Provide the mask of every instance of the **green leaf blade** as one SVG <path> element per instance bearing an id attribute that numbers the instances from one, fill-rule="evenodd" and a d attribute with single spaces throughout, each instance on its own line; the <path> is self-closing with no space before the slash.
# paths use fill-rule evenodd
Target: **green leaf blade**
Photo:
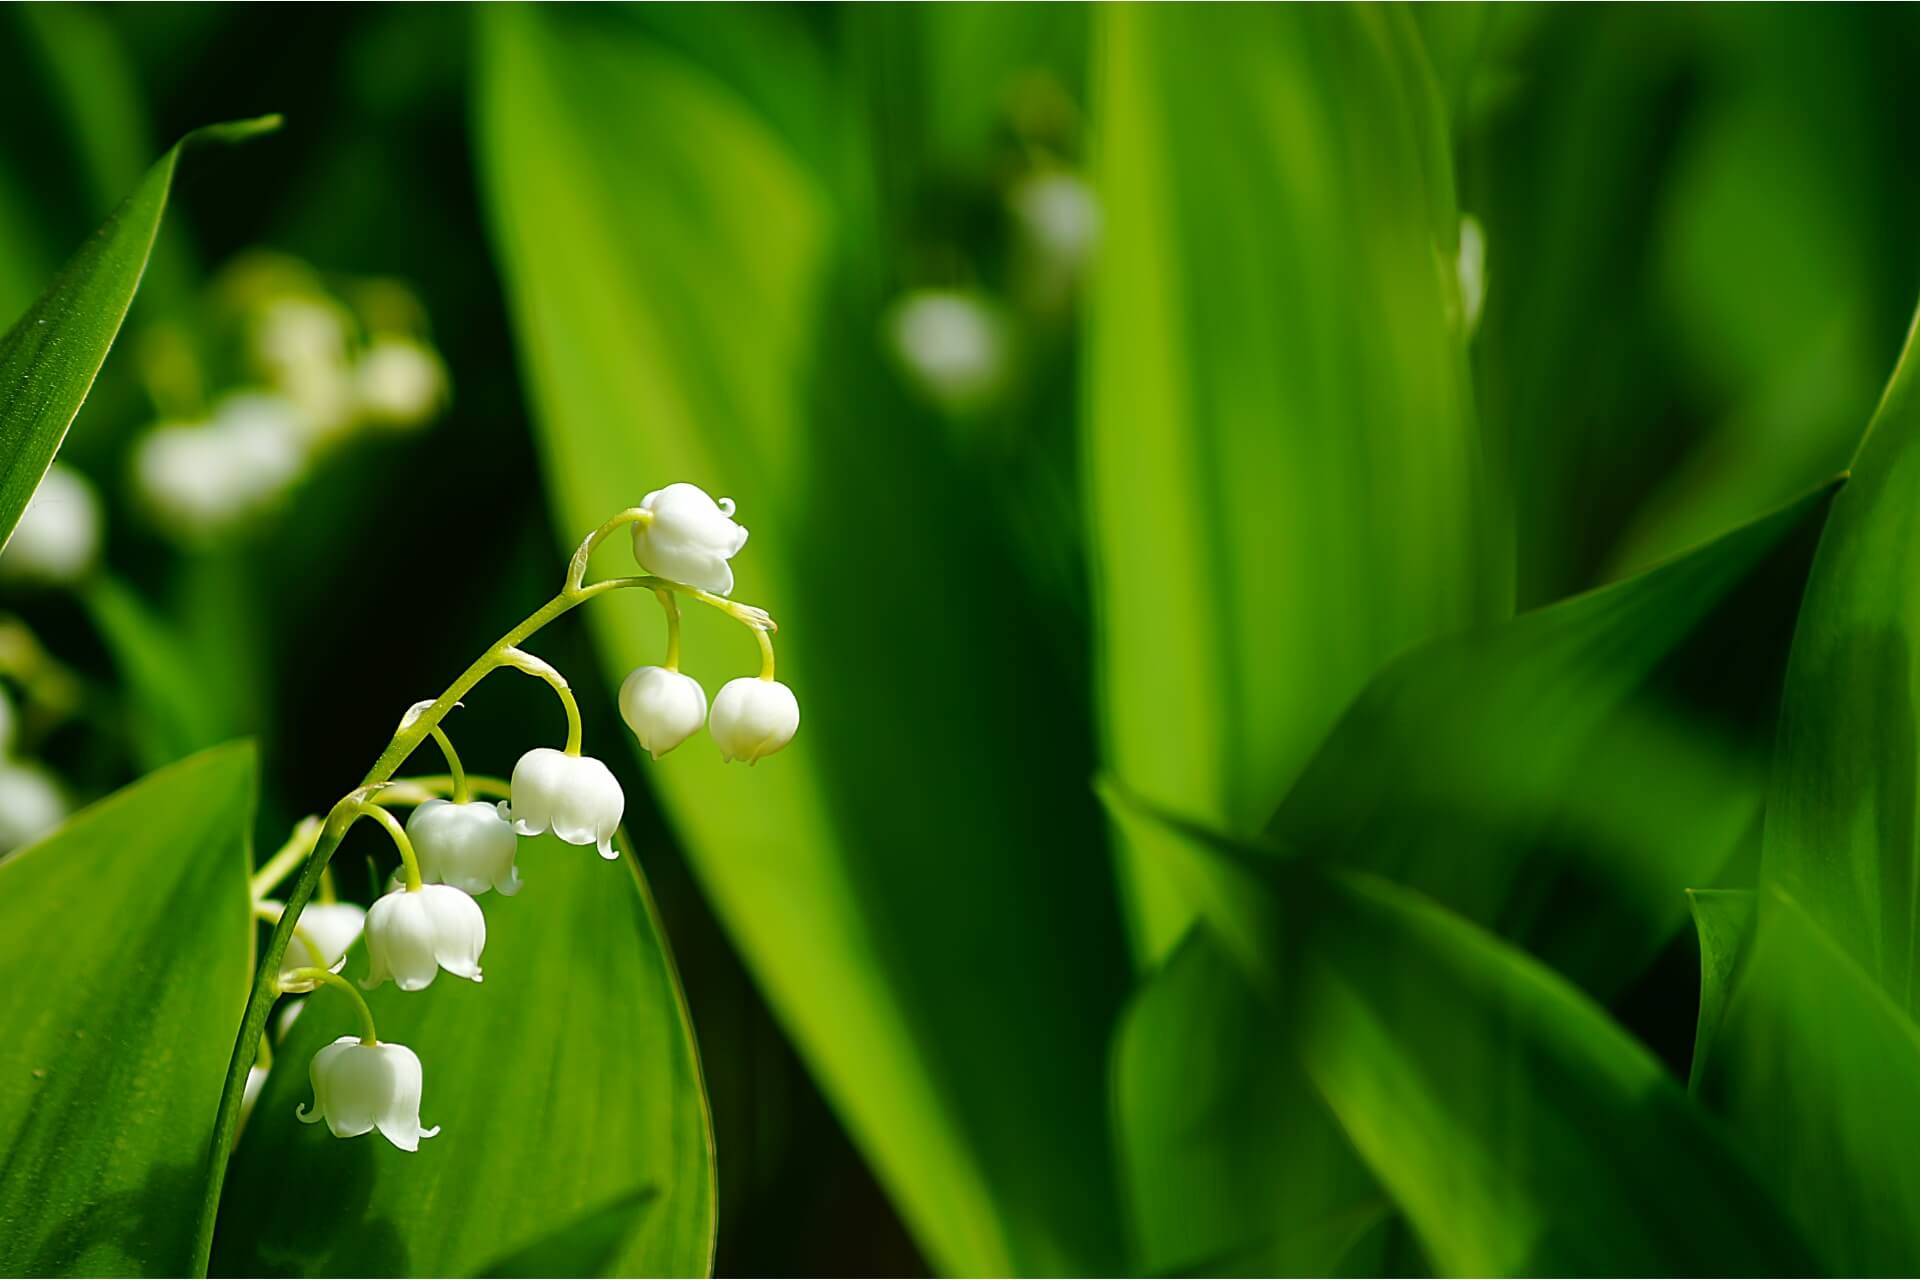
<path id="1" fill-rule="evenodd" d="M 208 126 L 188 134 L 149 169 L 141 184 L 99 230 L 82 245 L 39 301 L 0 339 L 0 546 L 9 537 L 92 386 L 125 317 L 144 272 L 180 160 L 190 150 L 207 144 L 236 142 L 278 128 L 279 116 Z"/>
<path id="2" fill-rule="evenodd" d="M 51 837 L 0 862 L 0 1024 L 8 1027 L 0 1058 L 0 1151 L 0 1271 L 16 1274 L 178 1275 L 190 1271 L 192 1213 L 200 1198 L 206 1143 L 249 975 L 252 936 L 246 886 L 255 775 L 254 750 L 242 744 L 208 751 L 155 774 L 74 816 Z"/>

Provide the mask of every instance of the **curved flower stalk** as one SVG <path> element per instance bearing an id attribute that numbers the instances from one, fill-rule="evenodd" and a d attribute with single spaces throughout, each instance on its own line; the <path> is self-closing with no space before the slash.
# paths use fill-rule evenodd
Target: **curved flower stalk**
<path id="1" fill-rule="evenodd" d="M 505 897 L 521 888 L 511 837 L 545 831 L 615 858 L 610 841 L 625 805 L 618 781 L 602 762 L 582 754 L 581 717 L 568 683 L 559 672 L 521 647 L 544 626 L 599 595 L 632 588 L 653 592 L 667 614 L 668 648 L 661 671 L 678 674 L 681 596 L 717 610 L 751 631 L 761 650 L 760 692 L 726 699 L 744 714 L 722 716 L 719 698 L 710 725 L 727 756 L 756 760 L 784 746 L 798 724 L 792 692 L 773 680 L 772 617 L 710 588 L 732 589 L 730 560 L 746 541 L 746 531 L 733 523 L 731 501 L 716 502 L 692 485 L 671 485 L 608 520 L 578 545 L 559 593 L 492 644 L 436 698 L 411 707 L 367 774 L 320 819 L 309 819 L 253 879 L 256 902 L 298 866 L 266 946 L 236 1041 L 209 1151 L 210 1206 L 215 1205 L 271 1007 L 280 994 L 331 984 L 358 1002 L 365 1026 L 358 1041 L 346 1037 L 322 1050 L 310 1065 L 315 1101 L 300 1116 L 346 1138 L 376 1129 L 409 1152 L 437 1131 L 420 1128 L 418 1111 L 425 1068 L 411 1050 L 378 1042 L 366 1004 L 333 964 L 281 969 L 309 901 L 326 883 L 326 865 L 356 822 L 369 817 L 386 830 L 403 863 L 403 880 L 365 915 L 370 987 L 389 978 L 409 992 L 430 984 L 440 970 L 479 981 L 485 917 L 471 895 L 495 888 Z M 551 686 L 566 712 L 567 734 L 563 748 L 535 747 L 522 756 L 498 811 L 473 799 L 476 790 L 499 792 L 499 783 L 469 776 L 442 722 L 488 674 L 508 667 L 535 675 Z M 649 574 L 585 582 L 588 560 L 609 535 L 633 525 L 635 554 Z M 431 738 L 446 759 L 447 775 L 396 780 L 399 768 Z M 672 742 L 648 720 L 634 731 L 656 756 L 690 735 L 683 706 L 674 710 Z M 204 1209 L 196 1233 L 196 1264 L 205 1269 L 214 1219 Z M 330 956 L 328 943 L 310 934 L 301 943 L 311 955 Z M 392 804 L 417 806 L 405 826 L 389 811 Z"/>

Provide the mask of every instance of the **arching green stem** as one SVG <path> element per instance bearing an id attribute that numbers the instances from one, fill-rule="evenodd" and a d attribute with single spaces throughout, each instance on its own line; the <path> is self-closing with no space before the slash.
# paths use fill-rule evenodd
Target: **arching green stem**
<path id="1" fill-rule="evenodd" d="M 406 891 L 417 892 L 424 886 L 416 853 L 402 825 L 387 809 L 366 801 L 358 801 L 351 810 L 354 819 L 360 816 L 372 817 L 384 827 L 393 841 L 400 855 L 404 867 Z"/>
<path id="2" fill-rule="evenodd" d="M 267 895 L 310 854 L 318 840 L 323 827 L 323 820 L 316 814 L 304 818 L 294 827 L 287 840 L 252 876 L 249 883 L 251 898 L 256 902 Z"/>
<path id="3" fill-rule="evenodd" d="M 667 627 L 667 642 L 664 669 L 670 672 L 679 672 L 681 632 L 681 613 L 676 596 L 669 590 L 660 590 L 655 593 L 665 615 Z"/>
<path id="4" fill-rule="evenodd" d="M 754 632 L 760 645 L 762 656 L 762 664 L 759 676 L 762 680 L 771 681 L 775 679 L 775 656 L 770 636 L 766 630 L 755 628 Z"/>
<path id="5" fill-rule="evenodd" d="M 546 681 L 563 703 L 568 723 L 568 731 L 564 752 L 570 756 L 579 756 L 582 745 L 582 722 L 578 704 L 564 676 L 549 663 L 516 647 L 510 647 L 502 652 L 502 663 Z"/>
<path id="6" fill-rule="evenodd" d="M 449 769 L 452 781 L 452 801 L 457 804 L 466 804 L 469 798 L 466 774 L 461 761 L 450 739 L 443 729 L 436 725 L 431 730 L 432 737 L 441 750 Z"/>
<path id="7" fill-rule="evenodd" d="M 378 1045 L 378 1041 L 373 1015 L 364 998 L 352 982 L 328 970 L 309 967 L 294 969 L 285 976 L 289 982 L 311 982 L 315 984 L 332 986 L 346 993 L 356 1007 L 362 1027 L 361 1044 L 368 1046 Z"/>

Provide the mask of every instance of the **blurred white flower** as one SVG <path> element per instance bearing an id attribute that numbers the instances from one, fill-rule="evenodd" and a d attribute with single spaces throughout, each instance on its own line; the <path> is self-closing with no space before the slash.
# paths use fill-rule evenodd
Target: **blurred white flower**
<path id="1" fill-rule="evenodd" d="M 290 938 L 280 966 L 283 991 L 312 990 L 312 984 L 290 985 L 286 982 L 287 975 L 297 968 L 315 968 L 338 971 L 353 943 L 361 936 L 366 920 L 366 912 L 355 903 L 309 903 L 296 920 L 298 931 Z M 282 905 L 271 899 L 264 899 L 261 906 L 280 910 Z"/>
<path id="2" fill-rule="evenodd" d="M 424 1074 L 418 1056 L 403 1045 L 387 1043 L 367 1044 L 352 1036 L 341 1037 L 315 1054 L 309 1070 L 315 1100 L 311 1110 L 303 1106 L 296 1109 L 297 1118 L 306 1123 L 324 1122 L 336 1137 L 355 1137 L 376 1129 L 397 1148 L 416 1152 L 421 1140 L 438 1135 L 440 1128 L 423 1129 L 419 1117 Z"/>
<path id="3" fill-rule="evenodd" d="M 928 290 L 909 294 L 895 304 L 887 320 L 888 339 L 906 371 L 926 396 L 947 410 L 961 412 L 979 408 L 993 399 L 1006 385 L 1009 369 L 1009 344 L 1005 326 L 998 312 L 976 296 L 960 292 Z"/>
<path id="4" fill-rule="evenodd" d="M 754 677 L 743 677 L 727 682 L 714 698 L 708 727 L 725 760 L 742 760 L 750 764 L 785 747 L 795 734 L 799 723 L 798 701 L 789 687 L 779 681 Z"/>
<path id="5" fill-rule="evenodd" d="M 621 714 L 641 745 L 656 759 L 681 744 L 704 724 L 707 716 L 707 700 L 699 683 L 688 675 L 656 666 L 643 666 L 632 671 L 621 684 L 618 697 Z"/>
<path id="6" fill-rule="evenodd" d="M 245 390 L 222 399 L 209 423 L 166 423 L 141 438 L 134 455 L 134 477 L 142 499 L 164 531 L 191 541 L 215 536 L 279 505 L 305 470 L 311 426 L 303 411 L 288 398 L 271 392 Z"/>
<path id="7" fill-rule="evenodd" d="M 1091 187 L 1082 177 L 1069 171 L 1056 169 L 1033 174 L 1019 181 L 1007 197 L 1023 241 L 1048 268 L 1070 277 L 1078 277 L 1090 262 L 1100 234 L 1100 209 Z"/>
<path id="8" fill-rule="evenodd" d="M 11 699 L 4 686 L 0 686 L 0 758 L 10 753 L 13 747 L 17 730 L 17 716 Z"/>
<path id="9" fill-rule="evenodd" d="M 0 575 L 13 579 L 58 584 L 73 583 L 90 570 L 98 554 L 101 538 L 101 515 L 99 502 L 90 483 L 80 473 L 56 462 L 45 473 L 0 556 Z"/>
<path id="10" fill-rule="evenodd" d="M 616 778 L 603 763 L 591 757 L 571 756 L 553 748 L 537 748 L 526 752 L 516 764 L 510 783 L 510 800 L 502 810 L 520 836 L 536 836 L 550 829 L 564 842 L 576 845 L 593 844 L 604 859 L 618 858 L 610 842 L 624 811 L 624 796 Z"/>
<path id="11" fill-rule="evenodd" d="M 50 773 L 33 763 L 0 760 L 0 853 L 32 843 L 56 828 L 67 817 L 69 806 L 61 788 Z"/>
<path id="12" fill-rule="evenodd" d="M 680 482 L 647 494 L 639 506 L 652 517 L 633 526 L 634 557 L 646 572 L 724 596 L 731 593 L 734 582 L 729 560 L 743 548 L 750 532 L 733 520 L 735 505 L 728 497 L 716 500 L 694 484 Z"/>
<path id="13" fill-rule="evenodd" d="M 360 357 L 354 372 L 355 399 L 362 414 L 374 424 L 405 428 L 428 421 L 439 410 L 449 384 L 444 364 L 432 349 L 417 341 L 404 337 L 384 336 L 376 339 Z"/>
<path id="14" fill-rule="evenodd" d="M 432 983 L 440 970 L 478 982 L 483 978 L 479 960 L 485 941 L 485 916 L 473 898 L 459 889 L 442 884 L 424 884 L 417 890 L 402 889 L 382 895 L 367 913 L 365 931 L 370 972 L 360 985 L 370 990 L 391 978 L 402 991 L 421 990 Z"/>
<path id="15" fill-rule="evenodd" d="M 1469 337 L 1476 332 L 1485 299 L 1486 277 L 1484 228 L 1476 218 L 1469 214 L 1462 216 L 1459 232 L 1459 243 L 1456 265 L 1465 331 Z"/>
<path id="16" fill-rule="evenodd" d="M 356 405 L 350 359 L 352 319 L 339 305 L 323 298 L 296 294 L 273 299 L 260 308 L 254 319 L 251 338 L 256 363 L 275 386 L 297 405 L 315 439 L 325 440 L 337 434 L 350 423 Z"/>
<path id="17" fill-rule="evenodd" d="M 522 888 L 515 864 L 517 838 L 512 826 L 493 804 L 481 802 L 457 803 L 435 798 L 422 803 L 409 817 L 405 828 L 418 857 L 423 879 L 431 883 L 450 885 L 472 896 L 496 888 L 502 895 L 511 896 Z"/>

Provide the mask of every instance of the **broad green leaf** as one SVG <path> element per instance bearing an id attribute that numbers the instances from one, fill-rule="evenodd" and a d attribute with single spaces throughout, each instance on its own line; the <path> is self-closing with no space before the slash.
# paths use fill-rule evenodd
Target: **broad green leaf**
<path id="1" fill-rule="evenodd" d="M 190 133 L 156 162 L 136 189 L 105 224 L 81 246 L 46 292 L 0 341 L 0 544 L 4 544 L 60 445 L 104 361 L 141 280 L 181 157 L 205 143 L 238 141 L 277 128 L 278 116 L 211 126 Z"/>
<path id="2" fill-rule="evenodd" d="M 1605 1001 L 1633 979 L 1685 925 L 1687 888 L 1712 885 L 1757 827 L 1767 782 L 1780 685 L 1809 563 L 1837 485 L 1828 485 L 1763 519 L 1641 576 L 1502 623 L 1425 645 L 1386 668 L 1354 703 L 1307 767 L 1269 829 L 1286 848 L 1373 871 L 1424 893 L 1524 947 Z"/>
<path id="3" fill-rule="evenodd" d="M 252 931 L 246 890 L 256 762 L 251 746 L 235 745 L 210 751 L 160 771 L 77 814 L 49 838 L 0 862 L 0 1077 L 8 1083 L 0 1092 L 0 1272 L 21 1275 L 180 1275 L 189 1270 L 193 1209 L 200 1199 L 205 1147 L 249 976 Z"/>
<path id="4" fill-rule="evenodd" d="M 1784 689 L 1778 746 L 1768 799 L 1763 855 L 1763 878 L 1795 899 L 1832 940 L 1848 950 L 1900 1008 L 1913 1013 L 1920 991 L 1920 842 L 1914 837 L 1920 806 L 1916 635 L 1920 633 L 1920 535 L 1913 495 L 1920 482 L 1920 359 L 1911 333 L 1844 489 L 1836 500 L 1811 570 Z"/>
<path id="5" fill-rule="evenodd" d="M 1457 229 L 1442 109 L 1415 32 L 1401 11 L 1352 7 L 1105 8 L 1096 17 L 1103 43 L 1095 101 L 1097 173 L 1106 221 L 1085 385 L 1104 753 L 1115 776 L 1149 798 L 1242 831 L 1259 830 L 1342 709 L 1382 662 L 1408 645 L 1504 609 L 1464 355 L 1453 256 Z M 1124 859 L 1138 952 L 1157 958 L 1183 934 L 1192 910 L 1162 877 L 1160 851 L 1128 843 Z"/>
<path id="6" fill-rule="evenodd" d="M 805 723 L 791 748 L 751 770 L 724 766 L 703 736 L 647 768 L 707 895 L 789 1033 L 937 1270 L 960 1273 L 1105 1271 L 1119 1265 L 1122 1249 L 1102 1082 L 1126 967 L 1112 902 L 1077 677 L 1011 620 L 1035 615 L 1001 539 L 928 433 L 907 430 L 876 340 L 884 300 L 837 288 L 831 272 L 843 203 L 728 83 L 638 34 L 576 11 L 500 7 L 485 13 L 480 134 L 493 220 L 533 395 L 547 478 L 565 544 L 662 483 L 687 479 L 736 498 L 753 540 L 736 561 L 737 598 L 769 606 L 779 619 L 780 675 L 797 689 Z M 645 599 L 598 602 L 587 612 L 611 679 L 661 657 L 659 611 Z M 700 609 L 685 631 L 686 664 L 708 690 L 752 669 L 753 645 L 738 629 Z M 630 555 L 610 547 L 605 570 L 632 572 Z"/>
<path id="7" fill-rule="evenodd" d="M 507 1256 L 499 1258 L 475 1274 L 484 1277 L 509 1277 L 594 1276 L 614 1274 L 622 1249 L 644 1215 L 645 1206 L 657 1197 L 651 1189 L 638 1189 L 616 1197 L 607 1204 L 564 1223 Z"/>
<path id="8" fill-rule="evenodd" d="M 129 702 L 129 727 L 137 756 L 145 767 L 153 769 L 231 736 L 237 717 L 229 705 L 231 670 L 210 671 L 172 630 L 169 623 L 149 607 L 131 587 L 106 573 L 93 574 L 79 595 L 104 643 L 114 659 Z"/>
<path id="9" fill-rule="evenodd" d="M 1114 1073 L 1116 1130 L 1138 1254 L 1131 1268 L 1148 1275 L 1246 1274 L 1257 1275 L 1378 1274 L 1380 1255 L 1362 1244 L 1394 1207 L 1361 1164 L 1294 1060 L 1282 1020 L 1248 985 L 1243 971 L 1204 927 L 1196 927 L 1137 995 L 1116 1038 Z"/>
<path id="10" fill-rule="evenodd" d="M 442 978 L 424 992 L 403 993 L 389 983 L 368 995 L 381 1038 L 414 1049 L 424 1065 L 423 1122 L 443 1129 L 410 1155 L 372 1134 L 345 1141 L 295 1119 L 296 1106 L 312 1101 L 307 1065 L 316 1051 L 357 1026 L 350 1003 L 331 989 L 312 997 L 283 1044 L 228 1171 L 210 1270 L 224 1275 L 471 1275 L 640 1185 L 656 1191 L 654 1202 L 628 1206 L 637 1225 L 606 1268 L 608 1274 L 706 1275 L 711 1267 L 715 1215 L 710 1127 L 690 1021 L 644 882 L 631 862 L 610 865 L 550 836 L 523 842 L 519 863 L 527 887 L 513 898 L 483 897 L 488 923 L 484 984 Z M 366 972 L 365 950 L 356 947 L 345 969 L 355 979 Z"/>
<path id="11" fill-rule="evenodd" d="M 1757 937 L 1729 1004 L 1699 1094 L 1728 1116 L 1787 1216 L 1814 1246 L 1822 1273 L 1841 1275 L 1911 1275 L 1920 1265 L 1920 1163 L 1913 1158 L 1920 1131 L 1920 1029 L 1851 954 L 1794 900 L 1775 887 L 1761 890 Z"/>
<path id="12" fill-rule="evenodd" d="M 1523 954 L 1416 895 L 1368 874 L 1335 872 L 1292 878 L 1286 888 L 1294 963 L 1288 973 L 1299 1057 L 1343 1128 L 1404 1212 L 1438 1270 L 1454 1274 L 1803 1274 L 1809 1267 L 1804 1248 L 1743 1165 L 1653 1056 L 1562 980 Z"/>
<path id="13" fill-rule="evenodd" d="M 1688 890 L 1688 901 L 1698 934 L 1701 968 L 1701 986 L 1695 1043 L 1689 1075 L 1689 1090 L 1698 1092 L 1707 1071 L 1739 967 L 1754 930 L 1755 896 L 1753 890 Z"/>

